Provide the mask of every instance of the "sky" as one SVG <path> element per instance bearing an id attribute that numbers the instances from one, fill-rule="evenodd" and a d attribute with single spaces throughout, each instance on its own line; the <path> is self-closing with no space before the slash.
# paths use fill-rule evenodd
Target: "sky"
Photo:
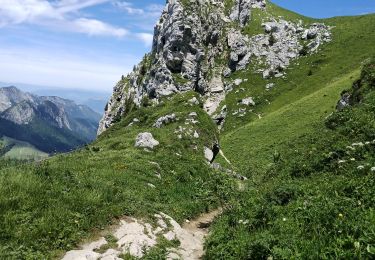
<path id="1" fill-rule="evenodd" d="M 0 82 L 29 84 L 50 87 L 110 92 L 117 81 L 137 64 L 145 53 L 150 51 L 152 40 L 153 28 L 160 15 L 166 0 L 0 0 Z M 354 15 L 375 12 L 375 0 L 272 0 L 277 4 L 305 15 L 320 18 L 341 15 Z"/>

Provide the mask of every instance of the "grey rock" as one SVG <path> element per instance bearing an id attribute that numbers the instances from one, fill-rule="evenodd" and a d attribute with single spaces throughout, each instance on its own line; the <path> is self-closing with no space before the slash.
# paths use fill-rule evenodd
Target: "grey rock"
<path id="1" fill-rule="evenodd" d="M 195 105 L 199 105 L 199 100 L 195 97 L 194 97 L 188 101 L 190 104 Z"/>
<path id="2" fill-rule="evenodd" d="M 275 86 L 275 84 L 274 83 L 271 83 L 267 84 L 265 88 L 266 88 L 267 92 L 268 91 L 274 88 Z"/>
<path id="3" fill-rule="evenodd" d="M 241 104 L 248 106 L 254 106 L 256 105 L 252 97 L 249 97 L 241 100 Z"/>
<path id="4" fill-rule="evenodd" d="M 234 84 L 236 86 L 238 86 L 242 84 L 243 80 L 241 79 L 235 79 Z"/>
<path id="5" fill-rule="evenodd" d="M 347 92 L 344 92 L 341 96 L 341 97 L 336 106 L 336 108 L 339 112 L 340 111 L 349 106 L 350 106 L 350 104 L 351 94 Z"/>
<path id="6" fill-rule="evenodd" d="M 168 115 L 161 117 L 154 123 L 153 127 L 160 128 L 164 125 L 166 125 L 172 122 L 175 122 L 177 120 L 176 116 L 177 115 L 173 113 L 173 114 Z"/>
<path id="7" fill-rule="evenodd" d="M 155 139 L 153 137 L 151 133 L 145 132 L 146 133 L 142 133 L 138 134 L 137 139 L 136 137 L 135 147 L 146 148 L 153 149 L 154 147 L 159 145 L 159 142 Z"/>
<path id="8" fill-rule="evenodd" d="M 204 156 L 206 160 L 210 162 L 213 158 L 214 155 L 212 150 L 210 148 L 206 147 L 204 147 Z"/>
<path id="9" fill-rule="evenodd" d="M 233 21 L 238 21 L 241 27 L 244 27 L 248 22 L 250 18 L 251 14 L 251 9 L 254 8 L 265 8 L 266 4 L 266 0 L 236 0 L 234 6 L 230 15 L 230 19 Z"/>
<path id="10" fill-rule="evenodd" d="M 221 110 L 219 114 L 218 115 L 214 115 L 213 118 L 217 125 L 219 130 L 222 130 L 223 126 L 224 126 L 225 120 L 227 116 L 228 112 L 227 106 L 225 105 L 224 105 Z"/>
<path id="11" fill-rule="evenodd" d="M 230 68 L 225 68 L 223 71 L 223 76 L 227 78 L 231 75 L 232 72 Z"/>
<path id="12" fill-rule="evenodd" d="M 196 112 L 191 112 L 189 115 L 189 117 L 197 117 L 198 116 Z"/>

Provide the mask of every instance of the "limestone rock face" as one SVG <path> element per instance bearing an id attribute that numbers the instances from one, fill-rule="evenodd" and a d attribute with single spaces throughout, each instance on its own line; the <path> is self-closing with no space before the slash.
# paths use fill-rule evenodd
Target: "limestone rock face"
<path id="1" fill-rule="evenodd" d="M 282 77 L 291 60 L 318 50 L 321 45 L 330 40 L 331 36 L 329 28 L 323 24 L 314 24 L 307 28 L 301 22 L 295 23 L 278 18 L 268 18 L 263 22 L 264 33 L 252 36 L 244 34 L 240 28 L 251 23 L 251 13 L 254 8 L 260 9 L 267 13 L 266 0 L 234 0 L 234 4 L 228 14 L 224 1 L 220 0 L 168 0 L 154 31 L 153 45 L 151 53 L 146 55 L 141 63 L 127 76 L 122 78 L 115 87 L 112 95 L 106 107 L 105 113 L 99 127 L 98 134 L 100 134 L 126 114 L 135 106 L 140 106 L 145 103 L 157 104 L 160 98 L 191 90 L 198 92 L 202 97 L 205 109 L 210 115 L 214 115 L 219 108 L 219 104 L 225 99 L 226 93 L 232 90 L 232 86 L 227 86 L 224 79 L 230 77 L 233 72 L 247 69 L 249 64 L 254 64 L 260 74 L 265 78 Z"/>

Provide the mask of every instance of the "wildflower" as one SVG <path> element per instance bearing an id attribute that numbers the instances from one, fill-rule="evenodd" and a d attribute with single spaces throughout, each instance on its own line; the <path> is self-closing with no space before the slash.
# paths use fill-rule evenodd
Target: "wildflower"
<path id="1" fill-rule="evenodd" d="M 283 218 L 284 223 L 287 219 L 285 218 Z"/>
<path id="2" fill-rule="evenodd" d="M 341 218 L 343 218 L 343 214 L 341 213 L 340 212 L 338 216 Z"/>

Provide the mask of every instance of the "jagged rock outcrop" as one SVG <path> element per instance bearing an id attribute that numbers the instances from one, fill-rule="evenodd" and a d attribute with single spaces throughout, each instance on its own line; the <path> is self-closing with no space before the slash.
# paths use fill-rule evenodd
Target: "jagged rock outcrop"
<path id="1" fill-rule="evenodd" d="M 143 60 L 128 76 L 123 78 L 116 86 L 99 127 L 98 134 L 102 133 L 122 116 L 135 106 L 140 106 L 145 103 L 158 103 L 159 98 L 181 92 L 193 90 L 201 94 L 205 102 L 204 107 L 209 114 L 214 116 L 227 92 L 232 90 L 234 86 L 224 84 L 224 77 L 230 77 L 233 72 L 246 69 L 250 63 L 255 64 L 259 71 L 266 78 L 283 76 L 292 59 L 318 50 L 321 44 L 330 41 L 330 29 L 323 24 L 314 24 L 307 28 L 300 22 L 296 23 L 287 21 L 280 18 L 267 18 L 263 25 L 264 33 L 252 36 L 244 34 L 239 28 L 246 27 L 251 21 L 251 12 L 255 7 L 266 12 L 266 0 L 233 0 L 228 14 L 228 2 L 213 0 L 192 0 L 188 1 L 168 0 L 160 19 L 155 28 L 152 51 Z"/>
<path id="2" fill-rule="evenodd" d="M 176 115 L 175 113 L 161 117 L 154 123 L 153 127 L 160 128 L 164 125 L 174 122 L 177 120 Z"/>
<path id="3" fill-rule="evenodd" d="M 251 14 L 251 9 L 256 8 L 260 8 L 264 9 L 266 6 L 266 1 L 264 0 L 236 0 L 234 6 L 234 7 L 230 15 L 230 19 L 233 21 L 238 21 L 240 26 L 243 27 L 247 24 L 250 18 Z"/>

